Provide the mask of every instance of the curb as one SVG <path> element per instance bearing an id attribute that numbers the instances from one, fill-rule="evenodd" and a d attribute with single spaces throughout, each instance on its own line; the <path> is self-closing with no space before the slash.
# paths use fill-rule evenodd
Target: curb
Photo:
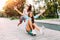
<path id="1" fill-rule="evenodd" d="M 46 23 L 51 24 L 60 25 L 60 22 L 48 20 L 35 20 L 35 22 Z"/>

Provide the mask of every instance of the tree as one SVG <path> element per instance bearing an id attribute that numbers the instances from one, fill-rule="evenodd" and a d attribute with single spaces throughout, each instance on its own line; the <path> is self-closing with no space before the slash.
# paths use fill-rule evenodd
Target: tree
<path id="1" fill-rule="evenodd" d="M 17 16 L 21 16 L 14 10 L 14 6 L 17 6 L 20 11 L 22 12 L 24 7 L 25 0 L 18 0 L 12 1 L 14 0 L 8 0 L 6 3 L 6 4 L 4 8 L 5 12 L 7 15 L 7 17 Z"/>

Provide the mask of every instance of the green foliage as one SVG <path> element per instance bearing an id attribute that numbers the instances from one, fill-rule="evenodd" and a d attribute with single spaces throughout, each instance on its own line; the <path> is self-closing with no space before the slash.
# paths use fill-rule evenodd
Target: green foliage
<path id="1" fill-rule="evenodd" d="M 58 18 L 57 7 L 59 6 L 54 2 L 48 2 L 47 5 L 47 9 L 45 13 L 46 13 L 45 16 L 47 18 Z"/>
<path id="2" fill-rule="evenodd" d="M 17 6 L 18 10 L 20 10 L 22 13 L 24 6 L 24 4 L 25 0 L 18 0 L 15 4 L 12 0 L 11 2 L 9 1 L 7 2 L 7 6 L 6 4 L 4 8 L 6 16 L 7 17 L 11 17 L 13 19 L 15 18 L 13 17 L 18 18 L 19 18 L 20 14 L 14 10 L 14 6 Z M 4 18 L 4 14 L 1 13 L 0 17 L 3 16 Z M 11 4 L 11 5 L 10 6 L 10 4 Z"/>
<path id="3" fill-rule="evenodd" d="M 57 11 L 58 5 L 54 2 L 48 2 L 47 4 L 47 8 L 44 14 L 42 15 L 44 16 L 41 16 L 37 19 L 46 19 L 55 18 L 59 18 Z"/>
<path id="4" fill-rule="evenodd" d="M 3 15 L 2 11 L 1 13 L 0 11 L 0 17 L 4 16 Z"/>
<path id="5" fill-rule="evenodd" d="M 42 15 L 44 16 L 41 16 L 37 19 L 41 19 L 52 18 L 58 18 L 57 8 L 58 5 L 54 3 L 56 2 L 48 2 L 47 4 L 47 8 L 44 14 Z M 7 16 L 7 17 L 11 17 L 12 19 L 17 18 L 19 18 L 20 14 L 17 13 L 13 8 L 11 9 L 7 7 L 5 8 L 5 12 Z M 24 4 L 24 3 L 23 1 L 21 6 L 18 6 L 18 9 L 22 12 L 23 12 Z M 57 0 L 59 4 L 60 6 L 60 0 Z M 1 13 L 0 16 L 3 16 Z M 58 7 L 59 10 L 60 8 L 60 7 Z M 34 12 L 35 12 L 35 11 L 34 10 Z M 35 16 L 35 13 L 34 14 Z"/>

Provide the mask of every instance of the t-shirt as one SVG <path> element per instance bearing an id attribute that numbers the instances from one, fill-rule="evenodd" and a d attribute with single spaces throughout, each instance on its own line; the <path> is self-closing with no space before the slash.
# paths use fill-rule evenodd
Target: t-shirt
<path id="1" fill-rule="evenodd" d="M 27 15 L 28 17 L 28 13 L 26 9 L 24 9 L 23 12 L 23 14 Z"/>
<path id="2" fill-rule="evenodd" d="M 33 20 L 31 18 L 26 15 L 24 15 L 25 20 L 26 18 L 25 24 L 25 28 L 26 28 L 28 21 L 29 20 Z M 36 15 L 35 17 L 34 15 L 34 18 L 38 18 L 39 16 L 40 15 Z"/>

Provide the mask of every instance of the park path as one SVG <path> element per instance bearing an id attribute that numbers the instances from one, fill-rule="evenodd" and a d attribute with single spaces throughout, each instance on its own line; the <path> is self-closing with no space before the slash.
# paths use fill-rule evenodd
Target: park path
<path id="1" fill-rule="evenodd" d="M 25 23 L 22 23 L 19 27 L 17 26 L 18 22 L 18 20 L 12 20 L 5 18 L 0 18 L 0 40 L 60 40 L 60 31 L 53 30 L 46 28 L 44 28 L 44 35 L 42 35 L 38 32 L 37 31 L 37 36 L 31 36 L 26 33 L 28 32 L 26 32 L 24 27 Z M 23 24 L 23 25 L 22 26 L 22 24 Z"/>

